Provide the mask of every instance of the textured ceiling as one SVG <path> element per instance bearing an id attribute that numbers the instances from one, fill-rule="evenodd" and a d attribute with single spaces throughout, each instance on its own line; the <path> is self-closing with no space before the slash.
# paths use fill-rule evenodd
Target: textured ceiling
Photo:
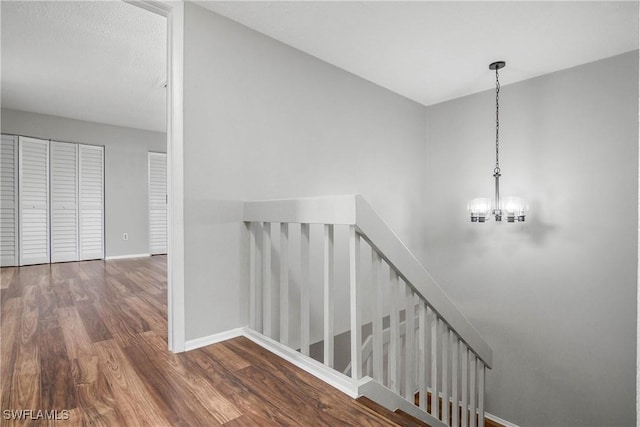
<path id="1" fill-rule="evenodd" d="M 638 49 L 638 2 L 580 1 L 559 2 L 553 1 L 479 1 L 347 2 L 201 2 L 196 3 L 375 83 L 423 104 L 428 105 L 491 88 L 494 84 L 494 77 L 487 64 L 496 60 L 505 60 L 508 67 L 501 72 L 501 83 L 506 84 Z"/>
<path id="2" fill-rule="evenodd" d="M 164 132 L 165 128 L 165 89 L 161 87 L 166 75 L 166 19 L 121 1 L 69 2 L 9 2 L 1 1 L 2 107 Z"/>
<path id="3" fill-rule="evenodd" d="M 486 2 L 482 1 L 350 2 L 278 2 L 197 2 L 203 6 L 382 86 L 426 105 L 492 88 L 495 80 L 486 66 L 495 59 L 507 60 L 507 67 L 500 73 L 503 85 L 633 50 L 638 48 L 638 2 L 520 1 Z M 159 131 L 165 131 L 165 90 L 161 86 L 165 79 L 166 23 L 164 18 L 120 1 L 54 2 L 11 2 L 1 1 L 2 107 Z"/>

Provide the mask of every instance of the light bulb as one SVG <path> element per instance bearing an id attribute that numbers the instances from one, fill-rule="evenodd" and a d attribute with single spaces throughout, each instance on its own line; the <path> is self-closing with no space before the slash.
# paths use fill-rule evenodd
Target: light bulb
<path id="1" fill-rule="evenodd" d="M 503 198 L 501 202 L 501 206 L 503 213 L 506 217 L 508 222 L 521 222 L 525 221 L 525 217 L 526 213 L 527 205 L 525 200 L 519 197 L 508 196 Z"/>
<path id="2" fill-rule="evenodd" d="M 489 198 L 475 198 L 468 203 L 467 208 L 470 214 L 471 222 L 485 222 L 491 210 L 491 202 Z"/>

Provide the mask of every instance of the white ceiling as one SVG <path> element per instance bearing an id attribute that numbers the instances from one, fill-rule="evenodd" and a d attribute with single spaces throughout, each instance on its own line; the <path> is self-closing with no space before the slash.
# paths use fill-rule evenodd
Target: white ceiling
<path id="1" fill-rule="evenodd" d="M 493 72 L 488 70 L 488 64 L 496 60 L 506 60 L 507 68 L 501 71 L 500 81 L 503 85 L 638 49 L 638 2 L 578 1 L 560 2 L 488 1 L 332 2 L 215 2 L 199 1 L 200 5 L 418 102 L 427 105 L 492 88 L 496 82 Z"/>
<path id="2" fill-rule="evenodd" d="M 2 107 L 157 131 L 165 131 L 165 90 L 162 86 L 166 75 L 166 22 L 165 18 L 120 1 L 72 2 L 11 2 L 1 1 Z"/>
<path id="3" fill-rule="evenodd" d="M 493 60 L 504 60 L 508 63 L 500 78 L 503 85 L 633 50 L 638 48 L 638 2 L 579 1 L 560 2 L 486 1 L 342 2 L 212 2 L 200 1 L 201 5 L 386 88 L 426 105 L 493 88 L 494 74 L 486 68 Z M 165 131 L 165 90 L 161 86 L 165 79 L 166 23 L 164 18 L 120 1 L 49 2 L 9 2 L 1 1 L 2 70 L 2 107 L 158 131 Z"/>

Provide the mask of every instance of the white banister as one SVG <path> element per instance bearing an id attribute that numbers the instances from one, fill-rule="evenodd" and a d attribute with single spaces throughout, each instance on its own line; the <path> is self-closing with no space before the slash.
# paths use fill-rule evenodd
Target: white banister
<path id="1" fill-rule="evenodd" d="M 383 383 L 383 352 L 382 321 L 383 316 L 382 309 L 382 286 L 380 282 L 381 268 L 382 260 L 376 251 L 372 251 L 372 268 L 371 285 L 372 289 L 368 292 L 373 302 L 372 311 L 373 356 L 373 378 L 378 382 Z"/>
<path id="2" fill-rule="evenodd" d="M 290 326 L 289 315 L 290 311 L 289 304 L 289 284 L 290 280 L 289 257 L 289 224 L 284 222 L 280 224 L 280 249 L 279 253 L 280 259 L 280 272 L 279 270 L 280 283 L 280 342 L 285 345 L 289 345 L 289 330 Z"/>
<path id="3" fill-rule="evenodd" d="M 461 352 L 461 384 L 462 404 L 461 419 L 463 427 L 468 427 L 468 360 L 468 350 L 466 346 L 463 342 L 460 342 Z"/>
<path id="4" fill-rule="evenodd" d="M 426 358 L 427 352 L 427 341 L 426 337 L 428 318 L 428 313 L 426 305 L 423 301 L 419 301 L 419 335 L 418 342 L 419 350 L 418 371 L 419 379 L 418 383 L 419 387 L 419 407 L 425 411 L 427 411 L 427 395 L 426 372 L 427 362 Z"/>
<path id="5" fill-rule="evenodd" d="M 451 425 L 455 427 L 459 427 L 459 404 L 458 381 L 459 357 L 459 342 L 452 330 L 450 336 L 452 347 L 452 418 L 451 416 L 452 421 Z"/>
<path id="6" fill-rule="evenodd" d="M 442 419 L 443 423 L 448 424 L 449 416 L 449 405 L 448 372 L 448 365 L 449 361 L 448 359 L 449 337 L 449 330 L 446 324 L 443 323 L 442 334 L 441 338 L 442 344 Z"/>
<path id="7" fill-rule="evenodd" d="M 361 308 L 358 302 L 359 285 L 360 241 L 360 237 L 356 230 L 356 226 L 349 226 L 349 275 L 350 297 L 350 319 L 351 341 L 351 363 L 352 379 L 359 380 L 362 376 L 362 333 L 361 329 L 362 323 Z"/>
<path id="8" fill-rule="evenodd" d="M 302 275 L 300 297 L 301 310 L 300 333 L 300 343 L 301 353 L 308 356 L 310 349 L 310 284 L 310 227 L 308 223 L 303 223 L 301 226 L 301 269 Z"/>
<path id="9" fill-rule="evenodd" d="M 257 266 L 257 251 L 256 247 L 257 243 L 255 227 L 253 223 L 248 223 L 248 229 L 250 236 L 249 259 L 250 263 L 249 270 L 249 276 L 250 280 L 249 289 L 249 326 L 256 331 L 257 327 L 256 317 L 257 313 L 257 301 L 256 297 L 257 287 L 257 276 L 256 272 Z"/>
<path id="10" fill-rule="evenodd" d="M 334 224 L 355 225 L 357 231 L 379 254 L 416 292 L 420 298 L 428 302 L 433 309 L 457 334 L 490 369 L 492 362 L 492 352 L 488 345 L 415 257 L 371 207 L 361 195 L 347 195 L 343 196 L 243 202 L 243 219 L 247 222 L 281 222 L 315 224 Z"/>
<path id="11" fill-rule="evenodd" d="M 405 370 L 405 398 L 413 404 L 414 402 L 414 397 L 415 385 L 414 383 L 415 367 L 415 299 L 414 294 L 410 286 L 405 285 L 406 291 L 406 305 L 405 309 L 406 323 L 406 331 Z"/>
<path id="12" fill-rule="evenodd" d="M 397 394 L 400 394 L 400 356 L 401 352 L 400 329 L 400 311 L 398 305 L 398 298 L 400 290 L 398 276 L 394 270 L 390 269 L 389 281 L 390 283 L 390 334 L 389 351 L 388 364 L 390 388 Z"/>
<path id="13" fill-rule="evenodd" d="M 309 198 L 275 200 L 259 201 L 247 201 L 243 203 L 243 221 L 248 222 L 284 222 L 291 223 L 356 225 L 356 212 L 355 195 Z"/>
<path id="14" fill-rule="evenodd" d="M 243 203 L 244 216 L 249 236 L 249 327 L 287 346 L 298 338 L 291 330 L 291 317 L 298 314 L 297 307 L 291 307 L 290 295 L 299 294 L 293 303 L 299 305 L 299 353 L 310 356 L 312 342 L 324 344 L 321 366 L 332 369 L 338 358 L 334 349 L 336 333 L 350 332 L 351 361 L 341 375 L 358 389 L 371 380 L 407 403 L 414 404 L 418 392 L 418 404 L 430 424 L 437 426 L 475 427 L 484 425 L 484 398 L 485 370 L 492 365 L 492 350 L 409 250 L 360 195 Z M 346 289 L 334 289 L 344 268 L 344 247 L 336 247 L 335 225 L 348 227 L 348 269 L 349 303 L 341 304 L 335 298 Z M 300 224 L 300 277 L 292 273 L 291 263 L 299 259 L 292 249 L 290 224 Z M 362 239 L 371 248 L 371 262 L 363 263 L 361 256 Z M 322 226 L 322 246 L 310 241 L 316 230 L 316 224 Z M 371 323 L 363 324 L 363 303 L 371 309 Z M 323 329 L 311 325 L 311 320 L 321 317 Z M 279 224 L 280 236 L 272 236 L 273 223 Z M 370 328 L 372 334 L 363 341 L 362 331 Z M 271 266 L 275 261 L 278 277 Z M 387 315 L 390 325 L 385 330 Z M 350 371 L 351 379 L 343 375 Z M 371 277 L 366 283 L 362 277 Z"/>
<path id="15" fill-rule="evenodd" d="M 272 295 L 273 291 L 272 286 L 271 255 L 271 223 L 265 222 L 263 225 L 263 262 L 262 260 L 263 271 L 263 334 L 269 337 L 272 337 Z"/>
<path id="16" fill-rule="evenodd" d="M 264 260 L 263 253 L 263 245 L 261 244 L 263 237 L 263 224 L 260 222 L 256 224 L 256 237 L 260 235 L 260 244 L 256 244 L 256 259 L 257 264 L 256 273 L 258 276 L 256 280 L 255 296 L 256 310 L 255 316 L 256 326 L 256 330 L 260 332 L 264 332 L 263 313 L 263 284 L 264 278 L 262 265 Z"/>
<path id="17" fill-rule="evenodd" d="M 323 359 L 325 366 L 334 367 L 334 294 L 333 289 L 334 277 L 334 226 L 331 224 L 324 224 L 324 242 L 323 249 L 324 266 L 323 270 L 324 304 L 324 355 Z"/>
<path id="18" fill-rule="evenodd" d="M 439 418 L 439 409 L 438 378 L 438 319 L 429 306 L 428 310 L 431 326 L 431 355 L 430 359 L 431 363 L 431 386 L 432 390 L 431 395 L 431 413 L 435 418 Z"/>
<path id="19" fill-rule="evenodd" d="M 491 367 L 492 361 L 492 350 L 475 329 L 448 297 L 427 271 L 397 236 L 375 212 L 362 196 L 356 194 L 356 224 L 364 239 L 377 250 L 386 262 L 392 267 L 414 288 L 421 299 L 428 301 L 430 306 L 455 330 L 458 335 L 484 362 L 486 366 Z"/>
<path id="20" fill-rule="evenodd" d="M 484 427 L 484 420 L 485 416 L 484 409 L 484 402 L 485 382 L 484 384 L 485 376 L 485 369 L 484 365 L 480 359 L 477 360 L 478 366 L 478 427 Z"/>
<path id="21" fill-rule="evenodd" d="M 469 387 L 470 391 L 470 411 L 470 424 L 472 427 L 476 427 L 476 359 L 473 353 L 470 353 L 470 359 L 469 363 L 470 373 L 470 383 Z"/>

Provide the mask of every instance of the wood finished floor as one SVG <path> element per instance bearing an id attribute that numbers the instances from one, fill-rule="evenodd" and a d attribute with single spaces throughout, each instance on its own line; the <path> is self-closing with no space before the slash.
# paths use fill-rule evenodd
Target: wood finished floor
<path id="1" fill-rule="evenodd" d="M 324 425 L 391 426 L 395 424 L 245 338 L 238 338 L 182 354 L 173 354 L 167 351 L 166 295 L 166 256 L 156 256 L 135 260 L 93 261 L 0 269 L 1 329 L 0 390 L 0 425 L 173 426 L 309 426 Z M 68 410 L 69 419 L 52 422 L 36 420 L 37 410 Z M 34 410 L 25 421 L 5 420 L 6 410 Z"/>

